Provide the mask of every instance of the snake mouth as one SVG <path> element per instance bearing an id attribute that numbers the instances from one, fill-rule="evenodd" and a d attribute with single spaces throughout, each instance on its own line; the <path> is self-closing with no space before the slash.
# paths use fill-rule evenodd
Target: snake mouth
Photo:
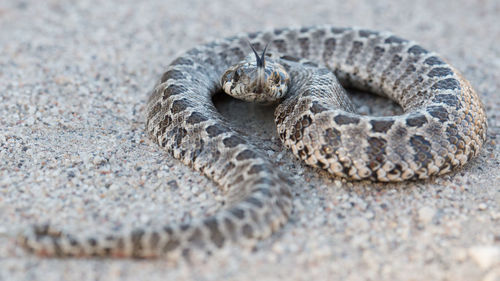
<path id="1" fill-rule="evenodd" d="M 267 43 L 263 50 L 261 55 L 259 57 L 259 55 L 252 44 L 250 44 L 250 46 L 255 56 L 256 60 L 256 83 L 254 92 L 255 94 L 260 93 L 261 95 L 264 91 L 264 86 L 266 82 L 266 74 L 265 70 L 266 62 L 265 57 L 267 49 L 269 45 L 269 43 Z"/>
<path id="2" fill-rule="evenodd" d="M 269 45 L 269 43 L 267 43 L 263 50 L 262 54 L 259 57 L 259 55 L 255 49 L 252 44 L 249 43 L 251 48 L 254 53 L 256 58 L 256 62 L 257 68 L 262 69 L 264 69 L 265 65 L 265 57 L 267 49 Z"/>

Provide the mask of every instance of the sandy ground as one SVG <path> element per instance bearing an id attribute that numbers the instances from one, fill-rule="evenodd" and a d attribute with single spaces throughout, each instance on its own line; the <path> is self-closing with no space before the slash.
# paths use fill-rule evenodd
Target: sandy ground
<path id="1" fill-rule="evenodd" d="M 2 0 L 0 4 L 0 280 L 297 280 L 500 280 L 500 105 L 500 2 L 495 0 L 473 1 L 359 0 L 343 1 L 142 1 L 38 1 Z M 9 234 L 32 223 L 47 221 L 78 230 L 104 229 L 117 225 L 135 225 L 185 221 L 217 209 L 220 195 L 213 183 L 163 152 L 150 142 L 144 134 L 144 111 L 147 94 L 166 66 L 176 55 L 197 44 L 238 32 L 292 25 L 311 25 L 320 23 L 388 30 L 440 53 L 467 77 L 479 93 L 486 107 L 489 125 L 488 139 L 481 154 L 460 171 L 431 180 L 399 184 L 347 183 L 305 166 L 280 146 L 273 126 L 271 108 L 244 104 L 226 99 L 217 102 L 220 111 L 248 133 L 295 182 L 295 213 L 284 229 L 271 238 L 259 243 L 255 252 L 231 247 L 200 264 L 175 264 L 157 260 L 42 259 L 28 254 L 14 244 Z M 390 105 L 373 110 L 391 111 Z"/>

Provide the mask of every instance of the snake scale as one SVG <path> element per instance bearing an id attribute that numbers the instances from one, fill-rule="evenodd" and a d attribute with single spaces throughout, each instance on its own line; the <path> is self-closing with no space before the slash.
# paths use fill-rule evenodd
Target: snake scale
<path id="1" fill-rule="evenodd" d="M 199 218 L 185 224 L 138 228 L 127 232 L 112 232 L 106 235 L 86 236 L 59 230 L 50 225 L 37 225 L 18 235 L 18 241 L 25 248 L 42 256 L 96 256 L 145 258 L 164 256 L 173 258 L 189 257 L 194 253 L 210 254 L 229 244 L 251 245 L 260 239 L 268 237 L 286 223 L 292 211 L 291 181 L 257 148 L 244 136 L 236 132 L 214 107 L 212 96 L 222 89 L 221 78 L 237 79 L 234 73 L 224 78 L 227 69 L 242 61 L 250 51 L 249 45 L 260 51 L 269 43 L 270 56 L 282 64 L 289 77 L 274 77 L 289 80 L 290 87 L 275 110 L 275 120 L 280 139 L 296 156 L 312 166 L 327 170 L 331 174 L 352 180 L 395 181 L 421 179 L 443 174 L 463 165 L 479 152 L 485 140 L 487 129 L 485 111 L 475 91 L 461 74 L 437 55 L 410 41 L 388 33 L 355 28 L 341 28 L 329 26 L 316 26 L 278 29 L 238 35 L 197 46 L 175 59 L 152 91 L 147 104 L 146 132 L 151 139 L 175 157 L 219 184 L 226 197 L 225 207 L 208 218 Z M 341 86 L 364 90 L 392 99 L 404 109 L 401 116 L 372 117 L 356 114 Z M 232 92 L 236 86 L 226 86 Z"/>

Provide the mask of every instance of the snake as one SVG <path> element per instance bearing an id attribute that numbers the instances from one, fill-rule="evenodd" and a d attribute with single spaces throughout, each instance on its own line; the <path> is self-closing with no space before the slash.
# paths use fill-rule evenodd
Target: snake
<path id="1" fill-rule="evenodd" d="M 284 146 L 308 165 L 325 170 L 333 176 L 353 180 L 392 182 L 423 179 L 447 173 L 463 166 L 479 153 L 486 138 L 487 125 L 484 107 L 472 86 L 459 72 L 438 55 L 413 41 L 404 39 L 386 31 L 377 31 L 355 27 L 322 26 L 290 27 L 239 34 L 196 46 L 173 60 L 150 93 L 146 108 L 146 132 L 150 139 L 175 158 L 211 179 L 219 186 L 224 196 L 223 207 L 212 215 L 184 223 L 136 227 L 125 231 L 113 230 L 108 233 L 85 236 L 47 224 L 35 224 L 20 233 L 17 242 L 27 250 L 41 256 L 58 257 L 117 257 L 146 258 L 166 257 L 174 259 L 190 258 L 196 255 L 209 256 L 229 245 L 251 246 L 281 229 L 293 213 L 292 180 L 276 166 L 267 154 L 253 144 L 249 137 L 237 130 L 214 106 L 213 96 L 222 91 L 240 99 L 261 103 L 276 104 L 274 116 L 278 135 Z M 345 88 L 365 91 L 388 98 L 404 109 L 400 116 L 373 116 L 357 114 Z"/>

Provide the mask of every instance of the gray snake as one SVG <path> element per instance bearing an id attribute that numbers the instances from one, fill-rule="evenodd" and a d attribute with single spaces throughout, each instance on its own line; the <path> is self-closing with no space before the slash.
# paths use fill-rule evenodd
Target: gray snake
<path id="1" fill-rule="evenodd" d="M 355 28 L 340 28 L 329 26 L 310 27 L 277 29 L 261 32 L 242 34 L 197 46 L 174 60 L 152 91 L 147 104 L 146 132 L 152 140 L 185 164 L 201 172 L 221 186 L 227 198 L 225 207 L 210 217 L 195 219 L 187 224 L 137 228 L 129 232 L 111 232 L 107 235 L 85 236 L 60 230 L 50 225 L 37 225 L 21 233 L 18 237 L 19 243 L 28 250 L 44 256 L 172 257 L 188 257 L 195 253 L 208 254 L 228 245 L 252 243 L 270 235 L 286 223 L 292 211 L 291 181 L 273 165 L 272 161 L 246 138 L 234 130 L 229 122 L 218 113 L 212 101 L 212 95 L 221 90 L 220 79 L 227 69 L 244 59 L 249 52 L 248 41 L 257 49 L 263 49 L 268 42 L 271 53 L 289 71 L 291 83 L 288 93 L 280 102 L 274 113 L 280 139 L 299 158 L 309 165 L 323 169 L 334 175 L 352 180 L 395 181 L 422 179 L 443 174 L 462 166 L 478 153 L 485 140 L 487 127 L 485 112 L 477 94 L 459 72 L 434 53 L 413 42 L 388 33 Z M 338 82 L 343 86 L 364 90 L 387 97 L 400 105 L 405 112 L 401 116 L 375 117 L 356 114 Z"/>

